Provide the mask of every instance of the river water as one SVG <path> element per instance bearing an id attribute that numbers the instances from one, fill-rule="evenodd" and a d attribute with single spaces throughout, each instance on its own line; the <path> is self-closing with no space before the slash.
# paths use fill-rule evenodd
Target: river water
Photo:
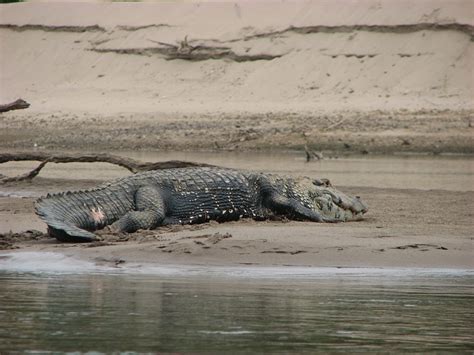
<path id="1" fill-rule="evenodd" d="M 348 352 L 391 352 L 474 351 L 473 290 L 474 272 L 466 270 L 432 269 L 355 269 L 288 267 L 249 267 L 157 266 L 141 269 L 101 267 L 50 253 L 18 253 L 14 258 L 0 255 L 0 352 L 14 351 L 29 352 L 208 352 Z M 38 264 L 41 258 L 52 262 Z"/>

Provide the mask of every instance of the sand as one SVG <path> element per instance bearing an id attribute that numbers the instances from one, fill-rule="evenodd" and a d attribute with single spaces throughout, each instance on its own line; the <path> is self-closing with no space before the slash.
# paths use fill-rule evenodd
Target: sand
<path id="1" fill-rule="evenodd" d="M 473 6 L 471 1 L 394 1 L 244 2 L 216 3 L 148 3 L 144 4 L 94 3 L 27 3 L 0 5 L 0 43 L 1 49 L 0 102 L 9 102 L 20 96 L 32 104 L 28 110 L 11 112 L 0 117 L 0 149 L 109 149 L 212 150 L 301 149 L 305 144 L 314 149 L 359 153 L 427 152 L 434 153 L 473 153 L 473 145 Z M 187 46 L 181 46 L 186 37 Z"/>
<path id="2" fill-rule="evenodd" d="M 83 178 L 102 174 L 103 179 L 130 174 L 122 169 L 100 164 L 73 164 L 53 165 L 45 170 L 44 177 L 38 177 L 31 182 L 11 183 L 2 186 L 0 201 L 0 242 L 4 252 L 27 251 L 57 252 L 101 264 L 168 264 L 240 266 L 244 265 L 269 266 L 274 265 L 326 267 L 386 267 L 458 268 L 473 269 L 474 187 L 472 180 L 474 160 L 466 158 L 460 160 L 417 158 L 367 160 L 361 159 L 339 159 L 318 163 L 304 163 L 303 159 L 292 162 L 287 156 L 284 160 L 286 167 L 269 162 L 267 166 L 249 158 L 249 163 L 228 155 L 228 166 L 243 168 L 245 164 L 260 165 L 260 169 L 286 174 L 330 177 L 334 183 L 345 183 L 353 186 L 337 185 L 341 190 L 352 195 L 360 195 L 370 208 L 364 221 L 333 224 L 324 224 L 281 220 L 257 222 L 250 220 L 226 223 L 207 223 L 202 225 L 165 227 L 152 231 L 142 231 L 131 234 L 112 234 L 99 231 L 102 241 L 90 244 L 68 244 L 60 243 L 44 234 L 45 226 L 33 213 L 33 203 L 37 196 L 50 192 L 89 188 L 101 182 Z M 372 179 L 364 182 L 356 177 L 368 167 L 372 168 Z M 394 179 L 389 179 L 392 167 L 405 166 Z M 11 164 L 4 171 L 10 174 L 18 172 L 18 164 Z M 211 163 L 215 161 L 203 155 L 200 160 Z M 337 174 L 339 166 L 346 174 Z M 38 232 L 24 232 L 31 229 Z"/>
<path id="3" fill-rule="evenodd" d="M 334 225 L 287 221 L 254 222 L 249 220 L 219 224 L 213 223 L 187 227 L 163 228 L 153 231 L 143 231 L 126 235 L 114 235 L 102 234 L 103 241 L 90 244 L 65 244 L 44 236 L 36 237 L 27 233 L 20 236 L 3 234 L 4 248 L 19 248 L 3 252 L 26 251 L 58 252 L 69 256 L 102 263 L 140 263 L 210 265 L 271 265 L 333 267 L 408 267 L 473 269 L 474 265 L 472 256 L 473 248 L 473 221 L 474 193 L 456 193 L 444 191 L 429 192 L 416 190 L 398 190 L 369 188 L 353 190 L 346 187 L 345 192 L 359 193 L 363 195 L 371 209 L 365 220 Z M 32 210 L 32 199 L 16 199 L 0 198 L 0 211 L 2 215 L 12 215 L 16 220 L 21 219 L 23 228 L 30 226 L 44 230 L 44 226 L 35 217 Z M 448 209 L 444 212 L 438 207 L 444 204 L 458 205 L 459 209 Z"/>
<path id="4" fill-rule="evenodd" d="M 229 151 L 240 152 L 300 150 L 305 146 L 323 152 L 325 157 L 372 153 L 474 154 L 473 6 L 471 1 L 383 1 L 259 2 L 195 2 L 134 4 L 102 3 L 28 3 L 0 5 L 0 103 L 6 103 L 21 97 L 32 104 L 28 109 L 0 114 L 0 150 L 99 151 Z M 0 242 L 6 253 L 18 250 L 55 251 L 97 262 L 119 264 L 128 262 L 219 265 L 296 265 L 319 266 L 472 268 L 473 196 L 472 188 L 450 188 L 449 183 L 429 189 L 408 183 L 386 184 L 363 179 L 336 184 L 344 191 L 363 196 L 371 209 L 365 221 L 332 225 L 283 221 L 256 222 L 252 221 L 144 231 L 131 235 L 103 235 L 103 242 L 90 245 L 60 244 L 42 234 L 46 229 L 33 213 L 33 202 L 38 193 L 90 187 L 100 181 L 64 165 L 61 178 L 49 176 L 13 186 L 0 186 Z M 251 158 L 245 168 L 275 171 L 273 167 Z M 450 171 L 450 161 L 442 161 L 446 168 L 436 172 L 442 177 Z M 21 189 L 24 199 L 13 194 Z M 23 233 L 32 228 L 40 232 Z"/>

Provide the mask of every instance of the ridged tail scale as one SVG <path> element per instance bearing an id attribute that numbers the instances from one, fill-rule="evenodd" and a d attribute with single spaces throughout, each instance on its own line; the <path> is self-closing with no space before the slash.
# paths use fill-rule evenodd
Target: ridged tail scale
<path id="1" fill-rule="evenodd" d="M 48 225 L 48 231 L 50 235 L 61 241 L 76 242 L 89 242 L 97 239 L 96 235 L 91 232 L 100 229 L 118 219 L 126 212 L 127 206 L 110 206 L 112 198 L 107 197 L 111 194 L 105 189 L 93 190 L 60 193 L 56 194 L 48 194 L 46 197 L 38 199 L 35 205 L 36 212 L 41 219 Z"/>

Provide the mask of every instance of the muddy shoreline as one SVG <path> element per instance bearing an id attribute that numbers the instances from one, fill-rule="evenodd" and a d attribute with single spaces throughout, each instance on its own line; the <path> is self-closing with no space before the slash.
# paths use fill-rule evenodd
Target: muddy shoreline
<path id="1" fill-rule="evenodd" d="M 329 156 L 367 154 L 474 154 L 473 111 L 467 110 L 457 111 L 439 110 L 384 112 L 346 112 L 327 114 L 278 113 L 244 114 L 229 113 L 197 114 L 193 115 L 162 113 L 140 113 L 109 116 L 98 113 L 35 112 L 31 113 L 27 110 L 0 115 L 0 150 L 27 150 L 32 148 L 42 150 L 81 150 L 85 148 L 96 151 L 113 150 L 202 151 L 279 151 L 296 150 L 303 151 L 305 146 L 313 150 L 325 153 Z"/>

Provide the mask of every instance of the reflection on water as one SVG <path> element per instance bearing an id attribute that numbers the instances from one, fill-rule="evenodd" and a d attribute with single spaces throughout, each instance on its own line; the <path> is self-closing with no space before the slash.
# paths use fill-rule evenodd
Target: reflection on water
<path id="1" fill-rule="evenodd" d="M 470 157 L 430 157 L 426 156 L 386 157 L 369 156 L 334 159 L 327 159 L 306 163 L 303 153 L 280 153 L 232 152 L 219 153 L 167 152 L 114 152 L 118 155 L 130 157 L 144 161 L 154 161 L 177 160 L 200 162 L 234 168 L 263 171 L 291 175 L 302 175 L 328 178 L 337 186 L 362 186 L 388 188 L 438 189 L 456 191 L 474 191 L 474 159 Z M 96 179 L 101 180 L 111 179 L 130 174 L 125 169 L 107 164 L 100 164 L 100 168 L 95 164 L 73 164 L 48 164 L 41 172 L 41 177 L 52 178 Z M 1 166 L 1 173 L 9 175 L 18 175 L 35 167 L 35 163 L 27 162 L 11 162 Z"/>
<path id="2" fill-rule="evenodd" d="M 368 280 L 343 275 L 321 276 L 303 279 L 260 279 L 188 277 L 165 277 L 161 275 L 60 274 L 33 274 L 2 271 L 0 275 L 0 351 L 25 350 L 48 351 L 195 351 L 199 352 L 228 351 L 332 351 L 436 351 L 474 350 L 472 274 L 396 277 L 391 276 Z"/>

